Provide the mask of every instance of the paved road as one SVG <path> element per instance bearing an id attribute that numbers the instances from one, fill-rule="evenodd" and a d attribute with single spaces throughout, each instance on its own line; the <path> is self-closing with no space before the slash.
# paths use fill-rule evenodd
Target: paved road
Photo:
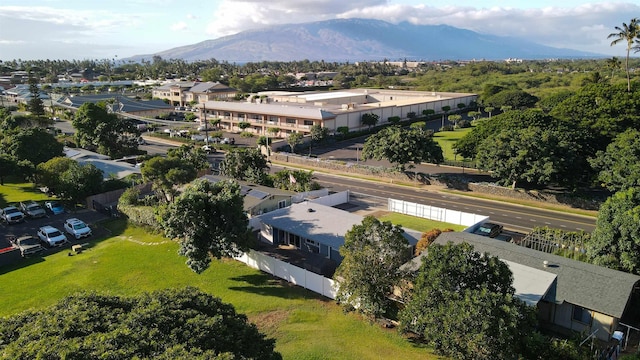
<path id="1" fill-rule="evenodd" d="M 547 210 L 511 204 L 495 201 L 485 200 L 421 189 L 417 189 L 337 176 L 319 173 L 313 173 L 320 184 L 334 191 L 340 191 L 349 190 L 354 192 L 377 196 L 384 198 L 392 198 L 445 208 L 489 216 L 491 220 L 504 225 L 506 229 L 521 232 L 529 232 L 534 226 L 547 226 L 571 231 L 582 230 L 590 232 L 595 228 L 595 218 L 577 215 L 564 212 Z"/>
<path id="2" fill-rule="evenodd" d="M 379 183 L 363 180 L 343 177 L 315 172 L 315 176 L 320 184 L 334 191 L 349 190 L 355 192 L 386 198 L 393 198 L 462 211 L 488 216 L 494 221 L 504 225 L 506 229 L 521 232 L 529 232 L 534 226 L 546 226 L 574 231 L 579 230 L 590 232 L 595 228 L 595 218 L 583 216 L 557 211 L 553 211 L 495 201 L 485 200 L 421 189 Z M 153 153 L 166 153 L 166 149 L 171 145 L 151 143 L 144 148 Z M 432 172 L 463 172 L 460 168 L 420 165 L 426 168 L 433 168 Z M 225 156 L 221 153 L 216 153 L 208 157 L 212 163 L 219 162 Z M 273 165 L 275 171 L 283 166 Z"/>

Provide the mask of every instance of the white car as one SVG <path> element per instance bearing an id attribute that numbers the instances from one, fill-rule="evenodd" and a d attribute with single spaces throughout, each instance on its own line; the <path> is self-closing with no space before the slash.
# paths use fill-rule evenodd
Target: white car
<path id="1" fill-rule="evenodd" d="M 65 231 L 69 234 L 73 236 L 77 239 L 90 236 L 92 235 L 92 231 L 90 227 L 85 223 L 83 221 L 76 218 L 70 218 L 65 221 L 64 224 Z"/>
<path id="2" fill-rule="evenodd" d="M 22 222 L 25 218 L 25 214 L 18 209 L 14 206 L 7 206 L 7 207 L 0 209 L 0 219 L 4 221 L 8 224 L 12 224 Z"/>
<path id="3" fill-rule="evenodd" d="M 67 238 L 61 231 L 56 228 L 52 226 L 42 226 L 38 231 L 37 234 L 40 240 L 45 246 L 50 247 L 55 247 L 60 246 L 67 242 L 68 242 Z"/>

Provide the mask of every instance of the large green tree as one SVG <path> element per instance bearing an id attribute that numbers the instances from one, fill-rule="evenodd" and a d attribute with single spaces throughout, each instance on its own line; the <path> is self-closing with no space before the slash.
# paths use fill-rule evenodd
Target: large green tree
<path id="1" fill-rule="evenodd" d="M 5 152 L 20 160 L 26 160 L 30 162 L 35 166 L 58 156 L 63 156 L 63 144 L 58 141 L 50 132 L 45 129 L 39 128 L 28 128 L 20 130 L 6 137 L 3 145 Z"/>
<path id="2" fill-rule="evenodd" d="M 479 120 L 474 128 L 462 138 L 453 145 L 456 153 L 466 158 L 475 158 L 478 152 L 478 148 L 483 141 L 494 136 L 504 130 L 526 128 L 531 126 L 545 128 L 552 126 L 558 122 L 552 116 L 544 114 L 543 112 L 535 110 L 525 110 L 521 111 L 514 111 L 505 113 L 485 119 Z"/>
<path id="3" fill-rule="evenodd" d="M 356 307 L 358 311 L 376 317 L 381 315 L 389 310 L 390 303 L 389 296 L 401 277 L 399 267 L 407 261 L 411 255 L 409 244 L 400 227 L 389 222 L 382 222 L 371 216 L 366 216 L 360 224 L 356 224 L 345 235 L 344 245 L 340 247 L 340 254 L 343 258 L 333 277 L 339 284 L 336 300 L 348 307 Z"/>
<path id="4" fill-rule="evenodd" d="M 206 152 L 199 147 L 195 147 L 191 145 L 182 145 L 177 148 L 172 148 L 167 151 L 167 157 L 177 158 L 185 162 L 191 166 L 196 170 L 202 170 L 206 169 L 210 167 L 210 163 L 208 161 Z"/>
<path id="5" fill-rule="evenodd" d="M 315 181 L 313 175 L 312 171 L 289 169 L 284 169 L 269 176 L 272 182 L 272 186 L 276 188 L 298 192 L 317 190 L 321 188 L 320 184 Z"/>
<path id="6" fill-rule="evenodd" d="M 40 96 L 40 90 L 38 85 L 38 81 L 34 76 L 30 76 L 28 80 L 29 86 L 30 98 L 28 104 L 28 108 L 32 115 L 37 116 L 45 116 L 45 110 L 43 102 Z"/>
<path id="7" fill-rule="evenodd" d="M 550 114 L 591 134 L 594 138 L 592 147 L 603 151 L 607 144 L 620 133 L 630 128 L 640 129 L 640 91 L 627 92 L 626 87 L 621 84 L 614 84 L 603 83 L 586 85 L 577 90 L 575 94 L 554 107 Z M 632 91 L 636 85 L 632 84 Z"/>
<path id="8" fill-rule="evenodd" d="M 190 163 L 179 157 L 160 157 L 158 156 L 143 162 L 140 170 L 144 180 L 151 182 L 154 189 L 160 196 L 163 201 L 172 201 L 177 191 L 176 186 L 187 183 L 195 179 L 197 175 L 197 169 Z"/>
<path id="9" fill-rule="evenodd" d="M 640 131 L 634 129 L 630 129 L 625 132 L 617 136 L 612 143 L 607 146 L 606 151 L 599 151 L 594 158 L 590 159 L 591 164 L 598 173 L 598 179 L 604 187 L 612 191 L 618 191 L 633 187 L 640 187 Z"/>
<path id="10" fill-rule="evenodd" d="M 168 237 L 179 239 L 180 245 L 179 254 L 187 257 L 187 264 L 195 273 L 201 273 L 209 267 L 212 257 L 219 258 L 239 255 L 248 249 L 251 238 L 248 226 L 248 219 L 243 209 L 244 199 L 240 191 L 240 187 L 235 181 L 227 180 L 214 183 L 203 179 L 197 179 L 185 187 L 184 191 L 168 206 L 162 215 L 162 225 Z"/>
<path id="11" fill-rule="evenodd" d="M 625 67 L 627 78 L 627 91 L 631 92 L 630 72 L 629 67 L 629 62 L 630 50 L 634 47 L 634 42 L 640 35 L 640 21 L 636 18 L 632 18 L 629 24 L 623 23 L 621 27 L 617 26 L 615 28 L 616 32 L 612 33 L 608 35 L 608 39 L 614 39 L 611 43 L 611 47 L 619 43 L 626 43 L 627 46 L 626 51 Z"/>
<path id="12" fill-rule="evenodd" d="M 4 185 L 5 176 L 6 177 L 10 175 L 15 174 L 17 166 L 17 162 L 15 158 L 7 154 L 0 153 L 0 185 Z"/>
<path id="13" fill-rule="evenodd" d="M 373 159 L 380 160 L 385 159 L 397 166 L 399 170 L 404 171 L 407 164 L 412 162 L 417 165 L 422 162 L 439 163 L 444 161 L 442 150 L 438 143 L 435 142 L 431 133 L 425 132 L 418 129 L 406 129 L 399 127 L 394 126 L 385 128 L 374 134 L 368 137 L 363 146 L 362 155 L 362 159 Z"/>
<path id="14" fill-rule="evenodd" d="M 505 107 L 509 107 L 513 109 L 521 109 L 530 108 L 534 106 L 538 100 L 538 98 L 520 89 L 506 89 L 492 95 L 484 100 L 484 104 L 500 108 Z"/>
<path id="15" fill-rule="evenodd" d="M 573 178 L 574 174 L 570 171 L 579 160 L 577 146 L 565 132 L 552 129 L 543 129 L 536 127 L 530 127 L 525 129 L 505 130 L 483 141 L 478 150 L 477 163 L 480 168 L 491 172 L 491 176 L 500 179 L 505 185 L 509 184 L 515 189 L 517 182 L 525 182 L 535 186 L 548 185 L 552 183 L 569 184 L 575 184 L 577 179 Z"/>
<path id="16" fill-rule="evenodd" d="M 57 157 L 37 166 L 37 183 L 49 188 L 49 190 L 61 197 L 72 201 L 76 203 L 82 202 L 85 197 L 98 193 L 102 190 L 104 175 L 101 171 L 92 164 L 80 164 L 75 160 L 65 157 Z"/>
<path id="17" fill-rule="evenodd" d="M 618 192 L 611 197 L 600 207 L 596 223 L 596 227 L 586 245 L 588 258 L 594 263 L 614 269 L 639 274 L 640 273 L 640 188 L 632 187 Z"/>
<path id="18" fill-rule="evenodd" d="M 237 313 L 232 305 L 224 303 L 218 298 L 191 287 L 181 289 L 166 289 L 131 297 L 92 293 L 80 293 L 68 296 L 55 304 L 42 310 L 30 310 L 10 317 L 0 318 L 0 352 L 4 358 L 11 359 L 218 359 L 281 359 L 281 355 L 274 350 L 275 342 L 258 331 L 257 327 L 248 321 L 245 315 Z"/>
<path id="19" fill-rule="evenodd" d="M 119 158 L 127 155 L 136 154 L 138 146 L 137 142 L 140 132 L 132 121 L 107 112 L 106 107 L 87 102 L 80 106 L 74 117 L 72 124 L 76 130 L 76 141 L 80 147 L 87 148 L 95 148 L 99 153 L 107 155 L 113 158 Z"/>
<path id="20" fill-rule="evenodd" d="M 405 305 L 399 315 L 401 331 L 416 333 L 434 348 L 437 353 L 457 359 L 510 359 L 522 351 L 535 323 L 535 316 L 533 311 L 514 295 L 511 272 L 506 264 L 490 254 L 481 254 L 474 251 L 473 246 L 466 243 L 456 245 L 449 243 L 445 245 L 434 244 L 430 246 L 413 281 L 413 288 Z"/>
<path id="21" fill-rule="evenodd" d="M 249 181 L 258 184 L 268 184 L 267 170 L 269 169 L 266 157 L 261 153 L 259 149 L 253 148 L 234 148 L 227 152 L 224 159 L 220 164 L 220 174 L 238 180 Z"/>

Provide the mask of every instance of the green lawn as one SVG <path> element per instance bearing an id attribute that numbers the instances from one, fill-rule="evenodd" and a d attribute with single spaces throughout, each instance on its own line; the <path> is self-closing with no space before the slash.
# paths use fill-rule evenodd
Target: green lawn
<path id="1" fill-rule="evenodd" d="M 452 161 L 456 160 L 455 155 L 452 146 L 461 138 L 471 131 L 472 127 L 468 128 L 460 129 L 456 129 L 453 131 L 442 131 L 434 133 L 434 140 L 441 146 L 445 160 L 449 160 Z M 461 160 L 463 159 L 456 159 Z"/>
<path id="2" fill-rule="evenodd" d="M 4 185 L 0 185 L 0 206 L 4 206 L 9 203 L 15 203 L 27 200 L 42 201 L 48 200 L 51 198 L 47 194 L 43 193 L 31 183 L 14 183 L 9 179 L 5 179 Z"/>
<path id="3" fill-rule="evenodd" d="M 238 312 L 244 313 L 267 335 L 276 339 L 276 350 L 282 353 L 285 359 L 376 359 L 407 358 L 438 359 L 427 349 L 416 346 L 397 334 L 395 330 L 384 329 L 352 313 L 346 314 L 332 301 L 298 287 L 278 280 L 234 260 L 214 261 L 209 269 L 200 275 L 193 273 L 185 264 L 185 259 L 177 254 L 178 245 L 158 235 L 152 235 L 139 228 L 127 225 L 121 220 L 105 224 L 112 232 L 112 236 L 102 240 L 92 239 L 91 246 L 81 253 L 69 257 L 67 249 L 45 257 L 28 259 L 12 266 L 0 267 L 0 316 L 14 314 L 23 310 L 51 305 L 64 296 L 79 291 L 94 290 L 119 295 L 131 295 L 162 288 L 194 286 L 234 305 Z"/>
<path id="4" fill-rule="evenodd" d="M 465 230 L 466 226 L 447 223 L 403 214 L 399 213 L 389 212 L 377 217 L 381 221 L 389 221 L 394 224 L 397 225 L 418 231 L 423 232 L 436 228 L 443 230 L 444 229 L 452 229 L 456 231 L 460 231 Z"/>

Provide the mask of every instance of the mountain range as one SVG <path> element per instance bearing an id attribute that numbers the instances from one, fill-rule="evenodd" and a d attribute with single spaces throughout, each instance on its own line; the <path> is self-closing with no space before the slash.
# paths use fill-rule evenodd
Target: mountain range
<path id="1" fill-rule="evenodd" d="M 386 59 L 393 61 L 401 60 L 420 61 L 455 60 L 499 60 L 509 58 L 532 59 L 566 58 L 596 58 L 604 55 L 563 48 L 550 47 L 519 38 L 489 35 L 445 25 L 416 25 L 406 22 L 395 24 L 379 20 L 367 19 L 337 19 L 309 23 L 278 25 L 256 30 L 246 31 L 232 35 L 166 50 L 153 54 L 137 55 L 128 59 L 134 61 L 149 60 L 154 56 L 159 56 L 165 59 L 181 59 L 188 61 L 213 59 L 238 63 L 269 61 L 321 60 L 334 62 L 375 61 Z"/>

